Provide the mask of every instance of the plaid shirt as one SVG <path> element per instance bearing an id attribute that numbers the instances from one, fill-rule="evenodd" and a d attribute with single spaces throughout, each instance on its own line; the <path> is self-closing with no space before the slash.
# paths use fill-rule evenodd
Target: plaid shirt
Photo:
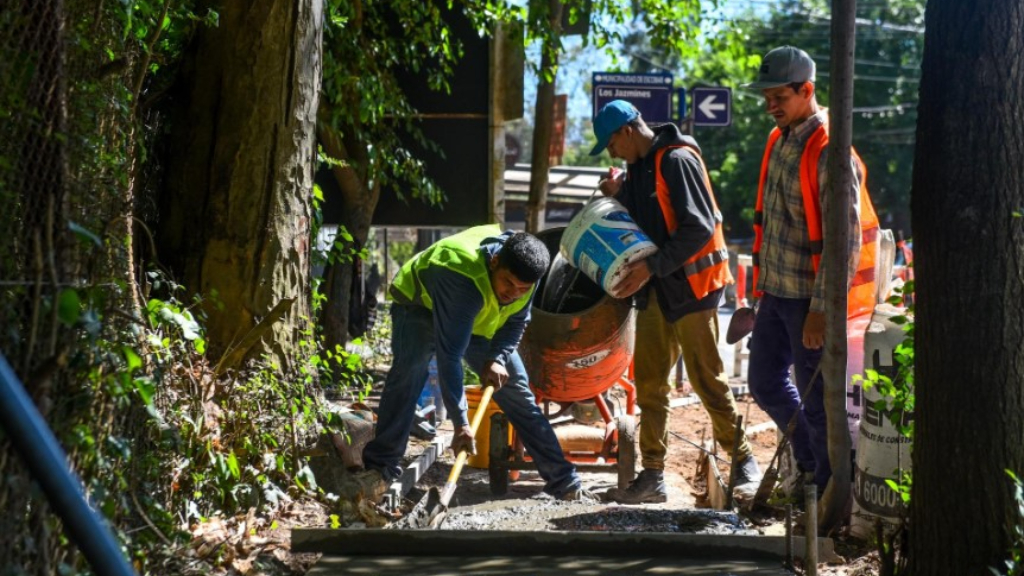
<path id="1" fill-rule="evenodd" d="M 808 139 L 827 118 L 827 109 L 822 109 L 798 125 L 787 129 L 772 148 L 765 186 L 763 202 L 763 237 L 760 254 L 759 289 L 780 298 L 811 298 L 810 311 L 824 312 L 824 278 L 827 273 L 826 260 L 822 258 L 819 273 L 815 275 L 801 188 L 799 172 L 803 152 Z M 855 160 L 851 159 L 854 169 L 854 181 L 849 193 L 851 208 L 849 212 L 848 273 L 848 286 L 856 271 L 861 244 L 859 191 L 861 172 Z M 818 175 L 823 221 L 828 209 L 827 148 L 819 158 Z M 823 240 L 828 237 L 827 222 L 822 223 Z"/>

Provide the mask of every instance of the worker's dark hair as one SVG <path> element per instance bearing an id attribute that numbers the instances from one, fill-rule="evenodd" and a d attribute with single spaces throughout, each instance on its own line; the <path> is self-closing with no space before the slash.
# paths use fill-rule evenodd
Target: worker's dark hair
<path id="1" fill-rule="evenodd" d="M 507 269 L 518 279 L 523 282 L 537 282 L 546 272 L 550 262 L 550 254 L 545 244 L 533 235 L 523 232 L 519 232 L 510 237 L 504 244 L 498 254 L 498 265 Z"/>
<path id="2" fill-rule="evenodd" d="M 805 86 L 804 85 L 808 83 L 809 82 L 792 82 L 788 85 L 798 94 L 799 94 L 801 89 Z"/>

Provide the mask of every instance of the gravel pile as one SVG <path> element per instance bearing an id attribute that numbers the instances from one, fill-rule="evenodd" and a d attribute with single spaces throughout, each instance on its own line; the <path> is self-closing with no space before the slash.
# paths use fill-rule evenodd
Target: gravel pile
<path id="1" fill-rule="evenodd" d="M 660 532 L 702 534 L 757 534 L 734 513 L 695 509 L 669 510 L 641 507 L 610 506 L 576 502 L 565 502 L 542 496 L 527 500 L 507 501 L 495 501 L 477 505 L 451 509 L 442 528 L 450 530 L 527 530 L 646 532 Z"/>

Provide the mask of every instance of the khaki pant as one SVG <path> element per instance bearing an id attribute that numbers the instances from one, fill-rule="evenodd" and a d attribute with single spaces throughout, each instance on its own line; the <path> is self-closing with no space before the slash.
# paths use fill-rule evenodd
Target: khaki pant
<path id="1" fill-rule="evenodd" d="M 681 352 L 689 381 L 711 418 L 715 438 L 730 457 L 733 449 L 737 410 L 717 345 L 719 334 L 717 309 L 694 312 L 672 323 L 665 321 L 657 302 L 655 292 L 651 290 L 647 309 L 640 312 L 637 319 L 635 355 L 635 375 L 637 391 L 637 402 L 642 412 L 640 419 L 640 445 L 643 468 L 663 470 L 667 452 L 668 436 L 667 426 L 670 390 L 669 375 Z M 751 448 L 744 435 L 740 441 L 738 461 L 742 461 L 751 454 Z"/>

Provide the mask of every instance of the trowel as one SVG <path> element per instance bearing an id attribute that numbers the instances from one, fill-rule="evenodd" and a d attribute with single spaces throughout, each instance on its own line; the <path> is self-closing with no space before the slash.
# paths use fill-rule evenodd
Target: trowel
<path id="1" fill-rule="evenodd" d="M 437 487 L 432 487 L 404 518 L 395 523 L 392 527 L 404 529 L 436 529 L 443 523 L 447 515 L 449 503 L 455 491 L 457 481 L 469 455 L 468 451 L 463 447 L 459 452 L 445 484 L 440 492 Z M 478 406 L 470 423 L 470 430 L 475 438 L 481 422 L 494 392 L 494 385 L 488 385 L 483 388 Z M 487 449 L 487 447 L 481 447 L 477 449 Z"/>

